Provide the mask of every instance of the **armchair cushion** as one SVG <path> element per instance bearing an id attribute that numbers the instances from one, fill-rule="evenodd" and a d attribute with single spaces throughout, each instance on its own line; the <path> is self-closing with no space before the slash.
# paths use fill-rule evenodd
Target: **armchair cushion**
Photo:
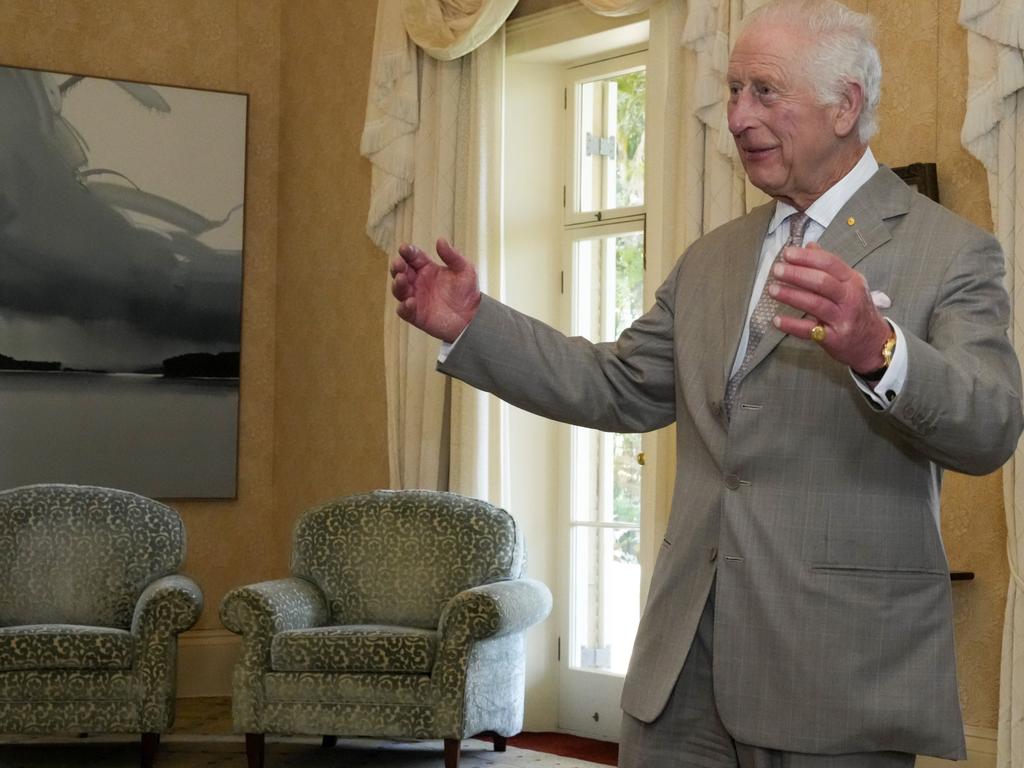
<path id="1" fill-rule="evenodd" d="M 294 671 L 372 673 L 428 674 L 433 667 L 438 645 L 438 636 L 435 631 L 404 627 L 372 625 L 350 625 L 286 631 L 274 636 L 271 646 L 271 668 L 276 671 Z"/>
<path id="2" fill-rule="evenodd" d="M 21 487 L 0 493 L 0 584 L 4 588 L 0 606 L 0 626 L 64 623 L 129 628 L 138 597 L 151 580 L 174 572 L 182 565 L 185 537 L 184 527 L 178 514 L 164 505 L 133 493 L 96 487 L 52 484 Z"/>
<path id="3" fill-rule="evenodd" d="M 130 632 L 121 629 L 62 624 L 0 627 L 0 671 L 67 669 L 95 670 L 104 669 L 130 669 L 133 664 L 135 641 Z"/>
<path id="4" fill-rule="evenodd" d="M 472 586 L 518 577 L 522 573 L 524 553 L 521 533 L 505 511 L 460 495 L 421 491 L 377 491 L 321 506 L 305 513 L 296 524 L 292 573 L 317 585 L 328 600 L 332 624 L 377 624 L 436 629 L 442 611 L 451 596 Z"/>

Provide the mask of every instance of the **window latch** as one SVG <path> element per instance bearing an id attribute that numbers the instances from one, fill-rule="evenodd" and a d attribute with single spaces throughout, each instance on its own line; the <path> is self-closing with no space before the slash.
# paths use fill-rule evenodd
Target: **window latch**
<path id="1" fill-rule="evenodd" d="M 596 136 L 587 131 L 585 146 L 586 156 L 592 156 L 597 155 L 603 157 L 607 157 L 614 160 L 616 156 L 616 142 L 615 137 L 606 137 Z"/>

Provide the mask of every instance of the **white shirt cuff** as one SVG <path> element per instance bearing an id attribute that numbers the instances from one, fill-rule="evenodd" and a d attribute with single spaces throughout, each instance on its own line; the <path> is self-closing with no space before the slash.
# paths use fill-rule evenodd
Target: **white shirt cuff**
<path id="1" fill-rule="evenodd" d="M 465 328 L 453 342 L 442 342 L 437 360 L 438 363 L 444 363 L 451 351 L 462 337 L 466 330 Z"/>
<path id="2" fill-rule="evenodd" d="M 896 336 L 896 345 L 891 362 L 882 378 L 873 386 L 867 382 L 850 369 L 851 375 L 855 383 L 881 411 L 887 411 L 902 390 L 906 380 L 908 365 L 907 351 L 904 336 L 898 325 L 887 319 Z"/>

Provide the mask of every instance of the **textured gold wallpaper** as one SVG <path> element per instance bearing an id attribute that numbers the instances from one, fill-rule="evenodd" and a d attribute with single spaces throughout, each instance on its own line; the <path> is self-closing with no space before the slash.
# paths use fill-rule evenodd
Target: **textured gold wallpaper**
<path id="1" fill-rule="evenodd" d="M 205 590 L 207 605 L 199 626 L 218 629 L 216 610 L 224 591 L 238 584 L 279 575 L 286 571 L 292 520 L 302 508 L 327 498 L 387 484 L 386 430 L 381 342 L 385 274 L 382 259 L 363 234 L 368 204 L 369 166 L 357 153 L 368 82 L 376 2 L 360 0 L 5 0 L 0 36 L 0 63 L 249 93 L 239 494 L 235 502 L 180 501 L 189 530 L 187 570 Z M 990 227 L 984 170 L 959 145 L 967 73 L 964 32 L 956 24 L 959 0 L 849 0 L 852 7 L 874 13 L 880 22 L 885 86 L 876 154 L 884 164 L 937 161 L 943 202 L 981 226 Z M 997 717 L 1000 630 L 1007 578 L 1001 485 L 999 475 L 979 478 L 946 475 L 943 530 L 952 566 L 977 572 L 976 581 L 954 587 L 962 694 L 967 723 L 994 728 Z M 523 0 L 532 12 L 560 4 L 560 0 Z"/>

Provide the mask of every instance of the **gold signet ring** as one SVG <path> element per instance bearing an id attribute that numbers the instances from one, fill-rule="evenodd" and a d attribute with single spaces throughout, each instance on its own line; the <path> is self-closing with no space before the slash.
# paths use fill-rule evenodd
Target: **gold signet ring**
<path id="1" fill-rule="evenodd" d="M 810 338 L 817 343 L 822 343 L 826 337 L 826 328 L 821 324 L 817 324 L 810 330 Z"/>

